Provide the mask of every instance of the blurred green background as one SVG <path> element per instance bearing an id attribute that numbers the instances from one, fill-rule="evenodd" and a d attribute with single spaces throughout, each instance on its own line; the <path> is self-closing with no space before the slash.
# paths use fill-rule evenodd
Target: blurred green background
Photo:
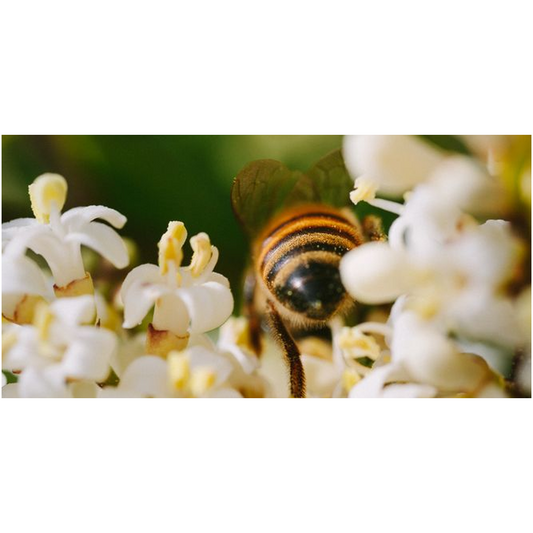
<path id="1" fill-rule="evenodd" d="M 254 159 L 267 158 L 276 159 L 293 169 L 306 170 L 322 156 L 341 145 L 342 136 L 2 136 L 2 194 L 3 222 L 20 217 L 32 216 L 27 187 L 39 175 L 45 172 L 55 172 L 65 176 L 70 187 L 64 210 L 77 206 L 100 204 L 116 209 L 128 217 L 128 222 L 120 234 L 132 238 L 139 246 L 140 262 L 157 262 L 157 242 L 171 219 L 184 221 L 190 236 L 202 231 L 206 231 L 220 251 L 220 259 L 216 270 L 228 277 L 238 298 L 243 269 L 247 256 L 247 245 L 245 237 L 234 217 L 230 203 L 230 191 L 233 178 L 241 168 Z"/>

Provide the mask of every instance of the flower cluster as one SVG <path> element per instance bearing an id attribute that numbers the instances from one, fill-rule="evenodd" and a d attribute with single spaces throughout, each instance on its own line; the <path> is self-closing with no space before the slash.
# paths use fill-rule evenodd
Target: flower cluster
<path id="1" fill-rule="evenodd" d="M 115 210 L 100 206 L 79 207 L 61 213 L 68 193 L 65 178 L 55 174 L 44 174 L 36 179 L 29 189 L 34 218 L 17 219 L 2 225 L 3 369 L 3 396 L 22 397 L 224 397 L 263 396 L 269 394 L 268 383 L 258 373 L 258 360 L 242 341 L 245 325 L 229 320 L 221 331 L 219 342 L 215 345 L 206 333 L 222 325 L 233 312 L 233 299 L 228 280 L 214 271 L 218 258 L 218 251 L 204 232 L 189 239 L 194 254 L 189 266 L 181 266 L 187 233 L 182 222 L 171 222 L 159 243 L 159 265 L 146 264 L 138 266 L 127 275 L 116 298 L 113 291 L 105 295 L 87 269 L 82 245 L 91 249 L 116 268 L 123 269 L 129 264 L 128 246 L 113 228 L 122 228 L 127 219 Z M 145 331 L 130 331 L 140 324 L 153 307 L 153 316 Z"/>
<path id="2" fill-rule="evenodd" d="M 343 150 L 346 166 L 355 183 L 349 198 L 367 229 L 362 212 L 384 213 L 385 235 L 370 239 L 344 256 L 340 266 L 341 280 L 356 303 L 357 324 L 347 328 L 344 317 L 337 316 L 329 323 L 331 338 L 311 332 L 297 340 L 305 373 L 308 397 L 502 397 L 531 395 L 531 328 L 530 250 L 531 162 L 529 137 L 463 137 L 454 149 L 440 147 L 427 139 L 405 136 L 358 136 L 345 138 Z M 101 274 L 124 269 L 132 262 L 132 246 L 116 232 L 127 223 L 124 215 L 105 206 L 78 207 L 62 212 L 67 196 L 67 181 L 57 174 L 43 174 L 30 185 L 29 192 L 34 218 L 17 219 L 2 225 L 2 395 L 14 397 L 136 397 L 209 398 L 288 397 L 288 373 L 278 346 L 266 335 L 261 357 L 256 356 L 257 344 L 247 317 L 231 317 L 235 305 L 228 280 L 215 271 L 220 252 L 203 232 L 189 238 L 184 223 L 172 220 L 158 243 L 158 264 L 141 264 L 109 283 Z M 193 252 L 189 264 L 183 264 L 187 240 Z"/>
<path id="3" fill-rule="evenodd" d="M 383 349 L 365 378 L 354 380 L 349 396 L 507 396 L 510 390 L 504 379 L 518 372 L 527 373 L 527 361 L 530 357 L 530 287 L 527 281 L 528 244 L 519 222 L 510 223 L 515 203 L 522 203 L 527 214 L 530 207 L 530 159 L 515 156 L 529 153 L 529 141 L 518 138 L 474 140 L 466 139 L 487 159 L 463 155 L 450 155 L 415 137 L 350 137 L 345 140 L 344 153 L 347 165 L 355 179 L 355 188 L 350 197 L 354 203 L 365 202 L 398 215 L 391 225 L 386 242 L 369 242 L 346 255 L 341 262 L 341 275 L 346 288 L 358 302 L 375 305 L 394 303 L 386 321 L 376 332 L 386 341 Z M 375 197 L 379 195 L 404 195 L 404 203 Z M 522 393 L 530 394 L 530 382 L 523 385 Z M 505 178 L 510 175 L 513 180 L 511 184 Z"/>

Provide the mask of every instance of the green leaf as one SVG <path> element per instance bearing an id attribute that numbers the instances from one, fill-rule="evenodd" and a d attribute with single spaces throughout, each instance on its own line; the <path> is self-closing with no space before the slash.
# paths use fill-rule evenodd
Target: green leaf
<path id="1" fill-rule="evenodd" d="M 7 384 L 14 383 L 15 383 L 19 380 L 18 379 L 17 375 L 14 374 L 9 371 L 5 370 L 2 370 L 2 372 L 6 378 L 7 382 Z"/>

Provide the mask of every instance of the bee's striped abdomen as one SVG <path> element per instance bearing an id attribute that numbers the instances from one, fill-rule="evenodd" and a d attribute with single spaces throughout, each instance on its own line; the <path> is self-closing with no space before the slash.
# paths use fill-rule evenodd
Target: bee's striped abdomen
<path id="1" fill-rule="evenodd" d="M 258 274 L 276 301 L 289 310 L 312 320 L 324 321 L 330 318 L 344 302 L 347 296 L 340 279 L 339 262 L 343 255 L 361 243 L 360 233 L 353 223 L 337 211 L 326 208 L 316 208 L 302 212 L 288 214 L 264 234 L 257 257 Z"/>

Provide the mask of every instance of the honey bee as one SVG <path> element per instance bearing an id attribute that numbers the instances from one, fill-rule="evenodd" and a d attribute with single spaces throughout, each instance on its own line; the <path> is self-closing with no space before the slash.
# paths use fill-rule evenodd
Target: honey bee
<path id="1" fill-rule="evenodd" d="M 346 170 L 341 153 L 338 149 L 322 159 L 305 174 L 290 170 L 281 163 L 273 160 L 258 160 L 247 165 L 236 177 L 233 184 L 231 196 L 234 213 L 250 236 L 253 267 L 246 281 L 244 293 L 246 313 L 249 319 L 250 337 L 255 351 L 259 355 L 261 351 L 261 315 L 265 315 L 275 339 L 282 349 L 289 368 L 291 397 L 305 397 L 305 377 L 298 347 L 288 327 L 324 327 L 335 316 L 344 314 L 354 303 L 342 284 L 339 269 L 340 260 L 348 252 L 369 238 L 374 241 L 382 238 L 379 220 L 374 217 L 367 217 L 362 225 L 347 207 L 353 183 Z"/>

